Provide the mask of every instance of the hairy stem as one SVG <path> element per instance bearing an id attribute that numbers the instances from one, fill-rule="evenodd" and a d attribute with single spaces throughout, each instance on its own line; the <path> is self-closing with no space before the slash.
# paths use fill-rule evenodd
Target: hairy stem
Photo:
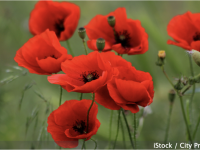
<path id="1" fill-rule="evenodd" d="M 174 104 L 170 104 L 169 112 L 167 122 L 167 126 L 166 130 L 164 143 L 166 144 L 167 143 L 169 130 L 170 124 L 171 116 L 173 105 Z"/>
<path id="2" fill-rule="evenodd" d="M 72 50 L 70 45 L 69 40 L 66 41 L 68 49 L 69 50 L 71 55 L 74 57 L 75 56 Z"/>
<path id="3" fill-rule="evenodd" d="M 119 130 L 120 116 L 120 110 L 118 110 L 118 120 L 117 127 L 117 131 L 114 143 L 113 148 L 114 150 L 115 148 L 115 147 L 118 135 Z"/>
<path id="4" fill-rule="evenodd" d="M 111 140 L 111 136 L 112 122 L 113 114 L 113 110 L 111 110 L 110 120 L 109 131 L 109 142 L 108 149 L 110 149 Z"/>

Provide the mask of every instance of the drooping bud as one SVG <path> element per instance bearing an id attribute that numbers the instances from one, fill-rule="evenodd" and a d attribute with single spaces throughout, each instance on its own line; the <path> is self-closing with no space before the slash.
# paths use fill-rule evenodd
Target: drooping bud
<path id="1" fill-rule="evenodd" d="M 98 50 L 101 51 L 104 49 L 105 45 L 105 40 L 103 38 L 99 38 L 98 40 L 97 38 L 96 45 Z"/>
<path id="2" fill-rule="evenodd" d="M 107 19 L 110 26 L 113 27 L 115 26 L 115 17 L 113 16 L 109 16 Z"/>
<path id="3" fill-rule="evenodd" d="M 180 79 L 178 81 L 174 86 L 175 89 L 180 90 L 184 87 L 183 84 Z"/>
<path id="4" fill-rule="evenodd" d="M 195 50 L 192 50 L 191 55 L 193 59 L 198 66 L 200 66 L 200 52 Z"/>
<path id="5" fill-rule="evenodd" d="M 166 56 L 166 54 L 164 50 L 160 50 L 158 53 L 158 59 L 156 63 L 156 65 L 161 66 L 165 65 L 164 64 L 164 60 Z"/>
<path id="6" fill-rule="evenodd" d="M 175 89 L 174 91 L 173 89 L 169 91 L 169 93 L 168 97 L 171 104 L 173 104 L 173 103 L 175 99 L 176 94 Z"/>
<path id="7" fill-rule="evenodd" d="M 79 37 L 82 39 L 84 39 L 86 35 L 86 29 L 84 27 L 80 27 L 78 30 Z"/>

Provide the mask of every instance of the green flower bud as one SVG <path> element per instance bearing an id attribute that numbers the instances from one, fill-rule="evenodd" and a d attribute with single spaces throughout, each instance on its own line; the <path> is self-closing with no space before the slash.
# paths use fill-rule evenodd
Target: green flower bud
<path id="1" fill-rule="evenodd" d="M 104 49 L 105 45 L 105 40 L 103 38 L 99 38 L 98 40 L 97 38 L 96 45 L 98 50 L 101 51 Z"/>
<path id="2" fill-rule="evenodd" d="M 115 17 L 113 16 L 109 16 L 107 19 L 110 26 L 113 27 L 115 26 Z"/>
<path id="3" fill-rule="evenodd" d="M 184 87 L 183 84 L 180 79 L 178 81 L 174 86 L 175 89 L 180 90 Z"/>
<path id="4" fill-rule="evenodd" d="M 200 66 L 200 52 L 195 50 L 192 50 L 191 55 L 193 59 L 198 66 Z"/>
<path id="5" fill-rule="evenodd" d="M 84 27 L 80 27 L 78 30 L 79 37 L 82 39 L 84 39 L 86 35 L 86 31 Z"/>

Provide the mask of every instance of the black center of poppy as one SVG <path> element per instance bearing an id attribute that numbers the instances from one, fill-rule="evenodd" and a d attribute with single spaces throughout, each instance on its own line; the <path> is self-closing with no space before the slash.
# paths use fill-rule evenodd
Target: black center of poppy
<path id="1" fill-rule="evenodd" d="M 65 30 L 64 25 L 64 19 L 60 20 L 58 20 L 55 24 L 55 32 L 58 38 L 60 37 L 61 32 Z"/>
<path id="2" fill-rule="evenodd" d="M 200 40 L 200 32 L 196 32 L 194 36 L 193 35 L 193 40 L 196 41 Z"/>
<path id="3" fill-rule="evenodd" d="M 77 120 L 73 126 L 72 128 L 77 132 L 80 132 L 78 133 L 82 134 L 86 132 L 85 129 L 86 131 L 86 126 L 85 121 L 81 120 L 82 121 Z"/>
<path id="4" fill-rule="evenodd" d="M 121 43 L 121 45 L 125 48 L 130 47 L 130 38 L 131 40 L 130 35 L 127 31 L 127 30 L 122 31 L 124 32 L 117 32 L 116 35 L 116 43 Z"/>
<path id="5" fill-rule="evenodd" d="M 89 71 L 88 73 L 84 72 L 79 76 L 81 76 L 81 80 L 85 83 L 89 82 L 93 80 L 95 80 L 99 78 L 99 76 L 97 72 L 98 71 Z"/>
<path id="6" fill-rule="evenodd" d="M 44 59 L 48 58 L 46 57 L 51 57 L 55 59 L 59 59 L 54 55 L 49 55 L 51 56 L 45 56 Z"/>

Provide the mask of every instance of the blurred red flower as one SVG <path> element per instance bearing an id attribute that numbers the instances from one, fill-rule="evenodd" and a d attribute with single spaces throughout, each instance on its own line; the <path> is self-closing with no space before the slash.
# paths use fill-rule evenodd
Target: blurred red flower
<path id="1" fill-rule="evenodd" d="M 53 73 L 57 73 L 57 72 L 61 71 L 61 63 L 66 60 L 68 59 L 72 59 L 72 56 L 67 54 L 67 50 L 63 47 L 60 44 L 54 32 L 47 29 L 46 31 L 40 34 L 35 36 L 27 41 L 16 53 L 16 55 L 14 59 L 18 64 L 20 66 L 24 67 L 28 69 L 30 73 L 33 73 L 43 75 L 49 75 Z"/>
<path id="2" fill-rule="evenodd" d="M 175 45 L 183 48 L 190 51 L 190 50 L 194 49 L 195 50 L 200 51 L 200 29 L 199 25 L 200 21 L 200 13 L 195 13 L 193 14 L 189 11 L 184 14 L 175 16 L 171 19 L 167 27 L 167 29 L 168 35 L 172 37 L 175 41 L 169 40 L 166 42 L 169 44 Z"/>
<path id="3" fill-rule="evenodd" d="M 57 36 L 60 41 L 64 41 L 70 38 L 73 34 L 78 24 L 78 23 L 80 16 L 80 8 L 76 5 L 72 3 L 68 2 L 62 2 L 44 1 L 40 1 L 36 3 L 36 4 L 30 15 L 29 23 L 29 27 L 30 31 L 33 35 L 35 35 L 39 34 L 47 29 L 48 29 L 55 32 Z"/>
<path id="4" fill-rule="evenodd" d="M 61 66 L 62 70 L 65 74 L 59 74 L 53 75 L 48 77 L 48 81 L 53 84 L 58 84 L 62 86 L 63 88 L 69 92 L 74 92 L 89 93 L 93 93 L 101 87 L 107 84 L 112 78 L 118 74 L 118 70 L 116 68 L 112 68 L 110 63 L 108 60 L 104 60 L 99 52 L 92 52 L 87 55 L 82 55 L 75 57 L 71 60 L 70 61 L 66 60 Z"/>
<path id="5" fill-rule="evenodd" d="M 98 15 L 93 18 L 89 23 L 89 24 L 85 26 L 87 35 L 88 35 L 89 39 L 89 41 L 87 41 L 88 47 L 93 50 L 97 50 L 96 44 L 96 40 L 99 38 L 103 38 L 106 42 L 103 51 L 108 51 L 113 49 L 114 50 L 120 54 L 129 54 L 127 55 L 141 54 L 145 53 L 148 49 L 148 36 L 144 29 L 141 25 L 140 21 L 138 20 L 127 19 L 126 11 L 125 8 L 118 8 L 113 12 L 109 13 L 109 14 L 104 16 L 102 15 Z M 116 20 L 115 26 L 114 27 L 116 32 L 116 36 L 114 36 L 114 33 L 112 28 L 108 23 L 107 18 L 110 16 L 114 16 Z"/>
<path id="6" fill-rule="evenodd" d="M 153 87 L 153 83 L 152 78 L 150 74 L 142 71 L 136 70 L 133 66 L 132 68 L 131 63 L 119 56 L 115 56 L 115 58 L 116 59 L 111 59 L 114 58 L 113 54 L 111 53 L 105 52 L 107 53 L 102 53 L 104 60 L 106 56 L 108 61 L 109 60 L 111 64 L 111 66 L 117 68 L 119 72 L 118 76 L 114 78 L 103 87 L 96 91 L 95 96 L 95 100 L 100 104 L 109 109 L 115 110 L 119 110 L 122 106 L 125 110 L 129 110 L 133 113 L 135 113 L 139 111 L 139 109 L 138 105 L 145 107 L 146 106 L 152 103 L 154 94 Z"/>
<path id="7" fill-rule="evenodd" d="M 73 148 L 78 146 L 78 140 L 80 139 L 84 139 L 89 140 L 92 136 L 96 134 L 97 131 L 100 126 L 100 123 L 96 116 L 97 116 L 98 110 L 98 105 L 94 102 L 93 105 L 90 111 L 89 115 L 88 134 L 87 131 L 87 113 L 92 101 L 84 99 L 80 101 L 76 100 L 73 100 L 67 101 L 63 104 L 57 109 L 52 112 L 48 118 L 48 122 L 47 120 L 48 125 L 47 130 L 52 136 L 52 137 L 56 143 L 60 146 L 64 148 Z"/>

